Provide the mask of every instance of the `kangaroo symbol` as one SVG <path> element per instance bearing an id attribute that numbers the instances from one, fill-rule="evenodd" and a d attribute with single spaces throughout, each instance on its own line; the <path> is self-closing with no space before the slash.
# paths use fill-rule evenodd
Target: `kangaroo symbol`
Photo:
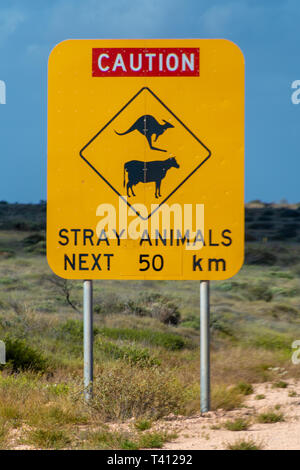
<path id="1" fill-rule="evenodd" d="M 174 126 L 168 122 L 163 119 L 164 124 L 160 124 L 152 115 L 144 115 L 139 117 L 135 122 L 128 130 L 123 133 L 115 132 L 118 135 L 124 135 L 134 131 L 134 130 L 138 130 L 141 134 L 145 135 L 146 138 L 149 144 L 150 149 L 165 152 L 167 151 L 162 149 L 157 148 L 152 145 L 152 136 L 155 135 L 155 143 L 159 136 L 163 134 L 166 130 L 170 128 L 174 128 Z"/>

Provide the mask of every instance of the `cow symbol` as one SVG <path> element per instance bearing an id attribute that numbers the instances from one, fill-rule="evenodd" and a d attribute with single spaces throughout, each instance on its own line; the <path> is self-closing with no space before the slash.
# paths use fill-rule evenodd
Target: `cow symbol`
<path id="1" fill-rule="evenodd" d="M 173 167 L 175 168 L 179 168 L 179 164 L 177 162 L 175 157 L 172 157 L 162 161 L 154 161 L 146 162 L 135 160 L 129 161 L 124 164 L 124 180 L 123 185 L 125 188 L 126 172 L 127 171 L 128 178 L 127 187 L 127 196 L 130 197 L 130 189 L 133 197 L 135 195 L 132 187 L 141 182 L 146 183 L 151 182 L 155 182 L 155 198 L 161 197 L 160 188 L 162 179 L 165 177 L 168 170 Z"/>
<path id="2" fill-rule="evenodd" d="M 137 119 L 133 125 L 126 131 L 122 133 L 115 131 L 116 135 L 125 135 L 136 130 L 145 136 L 149 144 L 150 149 L 165 152 L 167 151 L 162 149 L 157 148 L 152 145 L 152 136 L 156 135 L 154 141 L 156 142 L 159 136 L 163 134 L 166 130 L 170 128 L 174 128 L 174 126 L 168 122 L 163 119 L 164 124 L 160 124 L 152 115 L 143 115 Z"/>

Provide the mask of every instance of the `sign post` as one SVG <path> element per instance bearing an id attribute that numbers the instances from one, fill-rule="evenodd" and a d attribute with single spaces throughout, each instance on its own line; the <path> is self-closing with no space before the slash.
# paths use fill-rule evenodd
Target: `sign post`
<path id="1" fill-rule="evenodd" d="M 210 310 L 209 281 L 200 281 L 200 379 L 201 401 L 200 403 L 201 413 L 204 413 L 210 410 L 210 324 Z"/>
<path id="2" fill-rule="evenodd" d="M 91 280 L 85 280 L 83 283 L 83 310 L 84 350 L 84 395 L 87 402 L 92 398 L 93 388 L 93 284 Z"/>
<path id="3" fill-rule="evenodd" d="M 201 348 L 201 407 L 203 411 L 209 409 L 209 281 L 228 279 L 235 275 L 243 265 L 244 249 L 244 60 L 240 49 L 232 42 L 225 40 L 175 39 L 151 40 L 68 40 L 57 45 L 50 54 L 48 69 L 48 186 L 47 209 L 47 259 L 52 270 L 64 279 L 90 279 L 84 282 L 84 379 L 87 400 L 91 396 L 92 372 L 92 280 L 102 279 L 137 280 L 200 280 Z"/>

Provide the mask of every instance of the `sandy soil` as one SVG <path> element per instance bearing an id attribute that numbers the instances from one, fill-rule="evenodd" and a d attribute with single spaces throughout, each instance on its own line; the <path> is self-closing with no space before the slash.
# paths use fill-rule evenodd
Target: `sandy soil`
<path id="1" fill-rule="evenodd" d="M 261 384 L 254 386 L 255 393 L 246 398 L 245 407 L 238 410 L 228 411 L 219 410 L 190 418 L 182 417 L 177 418 L 170 416 L 167 427 L 168 431 L 172 430 L 178 434 L 178 438 L 164 446 L 165 449 L 194 450 L 226 449 L 229 443 L 233 443 L 238 440 L 250 438 L 261 446 L 263 450 L 291 450 L 300 449 L 300 382 L 290 381 L 287 388 L 273 388 L 271 384 Z M 257 415 L 269 410 L 284 414 L 284 421 L 271 424 L 257 424 Z M 232 420 L 238 417 L 242 417 L 249 420 L 251 424 L 247 431 L 230 431 L 223 427 L 227 420 Z M 262 394 L 266 397 L 260 400 L 254 399 L 257 394 Z M 274 408 L 279 405 L 279 410 Z"/>

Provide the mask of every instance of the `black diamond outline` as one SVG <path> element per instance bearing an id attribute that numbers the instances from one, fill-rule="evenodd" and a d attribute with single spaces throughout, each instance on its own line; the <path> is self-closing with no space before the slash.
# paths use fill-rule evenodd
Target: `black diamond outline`
<path id="1" fill-rule="evenodd" d="M 211 151 L 190 129 L 175 115 L 152 90 L 148 87 L 142 87 L 107 123 L 100 131 L 96 133 L 84 147 L 80 150 L 79 155 L 96 173 L 117 195 L 122 198 L 123 201 L 143 220 L 147 220 L 172 196 L 193 174 L 209 159 L 211 155 Z M 109 182 L 93 165 L 84 157 L 83 152 L 118 116 L 122 113 L 125 108 L 139 96 L 145 89 L 168 111 L 200 144 L 205 148 L 208 153 L 208 156 L 186 177 L 165 199 L 159 204 L 155 210 L 148 215 L 148 217 L 144 217 L 137 211 L 133 207 Z"/>

